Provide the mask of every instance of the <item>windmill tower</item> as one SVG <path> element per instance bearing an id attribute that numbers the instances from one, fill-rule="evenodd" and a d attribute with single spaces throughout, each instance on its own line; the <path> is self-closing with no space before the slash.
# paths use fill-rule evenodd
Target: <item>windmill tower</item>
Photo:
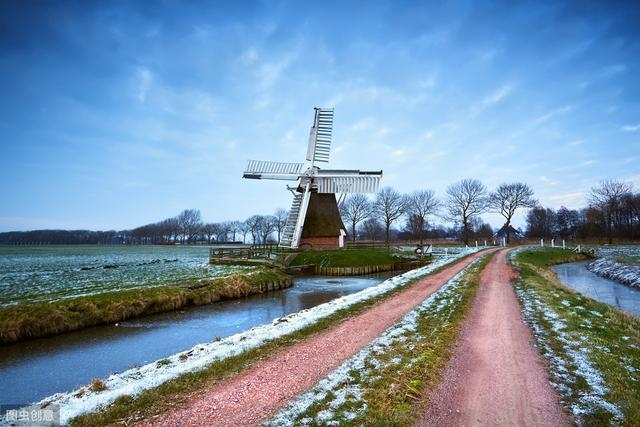
<path id="1" fill-rule="evenodd" d="M 343 246 L 346 229 L 340 217 L 336 195 L 342 198 L 350 193 L 368 193 L 377 191 L 382 171 L 339 170 L 321 169 L 315 163 L 329 161 L 332 134 L 334 110 L 325 108 L 315 108 L 314 121 L 310 133 L 306 159 L 310 164 L 305 170 L 305 163 L 290 163 L 250 160 L 242 178 L 298 181 L 297 187 L 286 186 L 294 195 L 293 201 L 281 239 L 280 245 L 293 248 L 303 247 L 318 248 L 338 248 Z"/>

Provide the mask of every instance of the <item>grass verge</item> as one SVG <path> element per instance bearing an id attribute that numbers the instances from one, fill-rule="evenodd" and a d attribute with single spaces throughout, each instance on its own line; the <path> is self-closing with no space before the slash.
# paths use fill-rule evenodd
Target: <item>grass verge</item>
<path id="1" fill-rule="evenodd" d="M 313 426 L 328 425 L 407 426 L 415 424 L 415 404 L 426 390 L 430 390 L 439 382 L 442 371 L 453 352 L 465 318 L 471 307 L 479 284 L 479 275 L 491 256 L 485 256 L 452 279 L 444 286 L 358 354 L 347 361 L 310 391 L 295 401 L 267 424 L 273 426 L 304 425 Z"/>
<path id="2" fill-rule="evenodd" d="M 263 270 L 250 273 L 238 274 L 221 278 L 188 282 L 181 285 L 174 285 L 110 292 L 70 299 L 59 300 L 52 302 L 27 302 L 11 306 L 0 307 L 0 343 L 5 344 L 27 339 L 49 336 L 99 325 L 109 324 L 140 316 L 176 310 L 185 307 L 209 304 L 221 300 L 237 298 L 260 292 L 267 283 L 290 283 L 291 277 L 275 270 Z"/>
<path id="3" fill-rule="evenodd" d="M 69 425 L 76 426 L 93 426 L 121 424 L 152 417 L 182 405 L 189 400 L 191 396 L 199 394 L 207 385 L 234 375 L 242 371 L 260 360 L 268 358 L 285 348 L 294 345 L 315 334 L 323 331 L 339 323 L 348 318 L 358 314 L 381 301 L 391 297 L 425 276 L 408 282 L 376 297 L 357 303 L 319 320 L 315 323 L 290 334 L 268 342 L 263 345 L 236 356 L 215 362 L 204 369 L 182 375 L 159 386 L 145 391 L 136 396 L 122 396 L 99 412 L 82 415 L 73 419 Z M 429 273 L 434 274 L 452 264 L 447 264 Z"/>
<path id="4" fill-rule="evenodd" d="M 363 249 L 354 249 L 352 250 L 307 251 L 299 253 L 291 262 L 291 266 L 309 265 L 311 264 L 323 267 L 353 267 L 383 265 L 388 265 L 403 260 L 391 252 L 383 250 Z"/>
<path id="5" fill-rule="evenodd" d="M 621 254 L 619 255 L 614 255 L 613 258 L 614 261 L 619 263 L 625 265 L 633 267 L 640 267 L 640 255 Z"/>
<path id="6" fill-rule="evenodd" d="M 585 425 L 637 425 L 640 415 L 640 319 L 626 314 L 610 306 L 586 297 L 559 283 L 554 273 L 548 268 L 551 264 L 576 260 L 576 255 L 560 250 L 524 250 L 514 255 L 512 262 L 521 271 L 514 284 L 525 318 L 532 328 L 538 347 L 549 362 L 550 382 L 560 393 L 563 404 L 569 408 L 578 424 Z"/>

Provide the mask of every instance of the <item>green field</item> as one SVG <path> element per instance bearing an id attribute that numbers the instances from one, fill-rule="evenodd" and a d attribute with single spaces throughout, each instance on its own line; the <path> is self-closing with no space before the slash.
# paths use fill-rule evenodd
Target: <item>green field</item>
<path id="1" fill-rule="evenodd" d="M 307 251 L 298 254 L 289 265 L 293 266 L 308 265 L 312 264 L 324 267 L 353 267 L 379 265 L 387 265 L 404 260 L 399 256 L 395 255 L 391 252 L 385 250 L 363 249 L 356 249 L 352 250 Z"/>
<path id="2" fill-rule="evenodd" d="M 223 276 L 238 271 L 246 271 L 246 267 L 208 265 L 208 247 L 170 246 L 81 245 L 46 245 L 41 246 L 0 246 L 0 306 L 12 305 L 24 302 L 50 301 L 115 291 L 145 288 L 181 283 L 186 281 Z"/>

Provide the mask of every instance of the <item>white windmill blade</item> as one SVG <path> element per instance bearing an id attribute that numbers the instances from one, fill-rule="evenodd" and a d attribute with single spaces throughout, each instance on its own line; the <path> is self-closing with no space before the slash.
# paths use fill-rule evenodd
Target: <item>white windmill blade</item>
<path id="1" fill-rule="evenodd" d="M 314 123 L 310 131 L 308 150 L 306 159 L 313 162 L 319 161 L 328 163 L 329 159 L 332 135 L 334 109 L 324 108 L 315 108 L 315 112 Z"/>
<path id="2" fill-rule="evenodd" d="M 302 163 L 292 163 L 268 161 L 264 161 L 250 160 L 244 173 L 243 174 L 243 178 L 254 179 L 264 179 L 287 180 L 296 181 L 302 173 L 304 164 Z"/>
<path id="3" fill-rule="evenodd" d="M 349 171 L 351 173 L 338 173 L 324 176 L 320 175 L 315 178 L 318 193 L 373 193 L 377 192 L 382 175 L 382 171 L 376 172 L 371 172 Z"/>

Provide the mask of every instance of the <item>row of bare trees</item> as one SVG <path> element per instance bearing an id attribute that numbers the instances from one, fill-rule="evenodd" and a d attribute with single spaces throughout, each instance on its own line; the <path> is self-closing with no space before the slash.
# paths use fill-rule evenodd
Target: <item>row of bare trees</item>
<path id="1" fill-rule="evenodd" d="M 615 180 L 606 180 L 591 189 L 588 206 L 580 210 L 571 210 L 563 207 L 557 210 L 540 207 L 530 186 L 519 182 L 501 184 L 492 192 L 478 179 L 464 179 L 449 186 L 443 198 L 438 198 L 434 191 L 425 189 L 403 194 L 391 187 L 383 187 L 372 199 L 363 194 L 352 194 L 340 205 L 340 212 L 353 240 L 360 234 L 374 240 L 384 236 L 385 241 L 390 242 L 394 228 L 403 228 L 400 235 L 423 242 L 429 230 L 430 237 L 457 235 L 468 245 L 472 238 L 487 237 L 492 234 L 492 229 L 481 221 L 481 215 L 488 212 L 499 212 L 505 220 L 503 228 L 509 241 L 513 216 L 521 208 L 532 208 L 527 215 L 527 236 L 532 237 L 575 239 L 605 239 L 611 243 L 614 238 L 632 240 L 640 238 L 640 193 L 634 193 L 631 183 Z M 280 208 L 272 215 L 254 215 L 243 221 L 229 221 L 214 223 L 205 223 L 198 209 L 188 209 L 173 217 L 125 231 L 49 230 L 0 233 L 0 244 L 16 244 L 131 243 L 135 244 L 241 242 L 263 243 L 280 241 L 289 213 Z M 455 226 L 451 229 L 430 227 L 430 220 L 438 218 Z"/>
<path id="2" fill-rule="evenodd" d="M 341 206 L 341 215 L 350 228 L 351 238 L 356 239 L 358 224 L 362 223 L 362 231 L 367 234 L 378 220 L 384 229 L 385 241 L 389 243 L 392 225 L 402 218 L 406 219 L 406 228 L 423 243 L 430 217 L 437 217 L 454 223 L 461 227 L 462 240 L 468 245 L 473 226 L 478 224 L 479 216 L 488 211 L 500 213 L 505 219 L 505 228 L 508 241 L 512 218 L 518 209 L 535 207 L 538 203 L 533 196 L 533 190 L 526 184 L 518 182 L 501 184 L 495 191 L 489 192 L 484 184 L 476 179 L 465 179 L 448 186 L 444 200 L 438 199 L 433 190 L 418 190 L 408 194 L 403 194 L 391 187 L 383 187 L 372 200 L 362 194 L 355 194 L 347 198 Z"/>
<path id="3" fill-rule="evenodd" d="M 614 239 L 623 240 L 635 240 L 640 238 L 640 193 L 634 193 L 632 184 L 627 182 L 615 180 L 606 180 L 591 189 L 589 196 L 589 203 L 587 207 L 577 210 L 569 209 L 562 207 L 556 210 L 548 208 L 536 207 L 528 212 L 527 219 L 527 233 L 528 237 L 591 240 L 604 239 L 611 244 Z"/>
<path id="4" fill-rule="evenodd" d="M 199 242 L 203 243 L 246 242 L 249 237 L 253 243 L 265 243 L 271 241 L 272 235 L 276 234 L 279 243 L 286 221 L 288 212 L 283 209 L 279 209 L 272 215 L 254 215 L 243 221 L 229 221 L 213 223 L 206 223 L 202 221 L 200 210 L 195 209 L 187 209 L 174 217 L 119 233 L 126 243 L 136 243 L 140 244 L 179 243 L 185 244 Z"/>

